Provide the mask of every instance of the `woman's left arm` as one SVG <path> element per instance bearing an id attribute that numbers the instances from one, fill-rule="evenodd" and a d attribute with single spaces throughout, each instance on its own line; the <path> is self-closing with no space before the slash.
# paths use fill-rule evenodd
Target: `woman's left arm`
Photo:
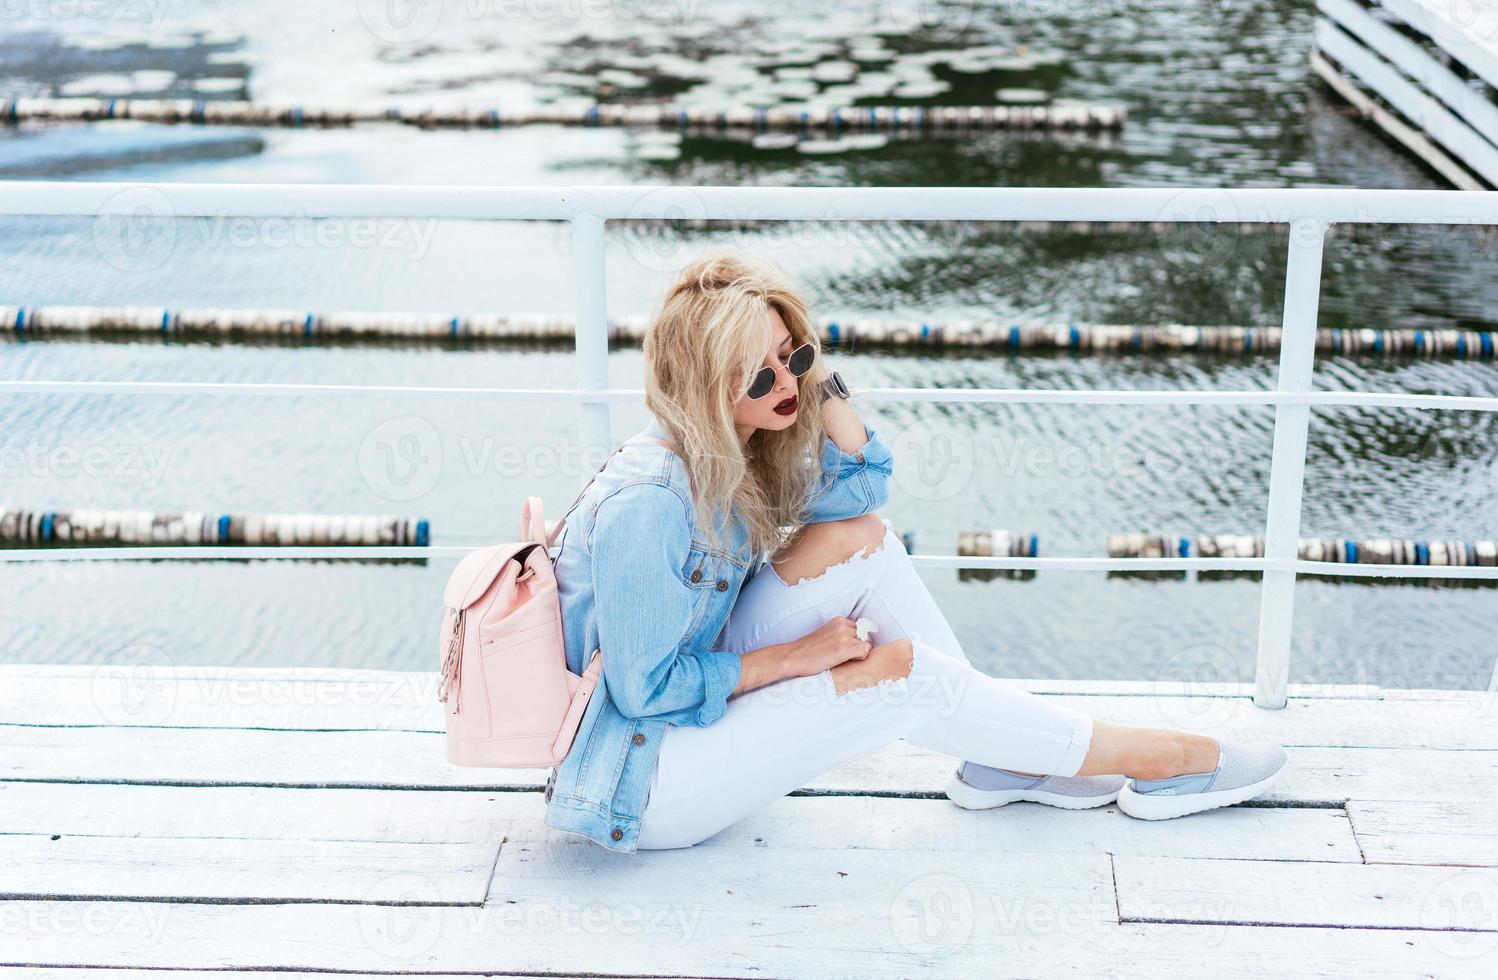
<path id="1" fill-rule="evenodd" d="M 888 482 L 892 472 L 892 452 L 878 433 L 863 422 L 847 399 L 832 397 L 811 409 L 821 411 L 823 427 L 826 432 L 820 451 L 821 477 L 819 488 L 808 505 L 806 524 L 844 519 L 875 511 L 887 501 L 889 493 Z M 810 387 L 814 388 L 829 375 L 820 355 L 810 373 Z"/>

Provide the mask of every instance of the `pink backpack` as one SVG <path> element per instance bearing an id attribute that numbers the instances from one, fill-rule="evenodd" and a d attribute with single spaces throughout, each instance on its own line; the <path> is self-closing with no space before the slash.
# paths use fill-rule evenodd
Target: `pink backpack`
<path id="1" fill-rule="evenodd" d="M 564 530 L 565 516 L 547 536 L 541 498 L 526 497 L 520 517 L 520 542 L 499 544 L 476 550 L 462 559 L 446 582 L 440 640 L 441 670 L 438 700 L 448 705 L 445 715 L 447 760 L 455 765 L 510 768 L 544 768 L 559 765 L 567 755 L 602 670 L 601 651 L 595 649 L 581 677 L 567 668 L 559 594 L 549 549 Z M 650 436 L 637 436 L 669 448 L 670 444 Z M 592 484 L 589 480 L 568 511 Z"/>

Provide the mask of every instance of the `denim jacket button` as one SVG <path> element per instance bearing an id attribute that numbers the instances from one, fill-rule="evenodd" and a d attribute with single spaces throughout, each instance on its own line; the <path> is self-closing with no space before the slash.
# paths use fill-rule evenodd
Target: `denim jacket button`
<path id="1" fill-rule="evenodd" d="M 617 827 L 612 829 L 610 836 L 612 840 L 617 841 L 621 840 L 624 834 L 622 829 Z"/>
<path id="2" fill-rule="evenodd" d="M 694 583 L 700 581 L 702 577 L 702 573 L 700 567 L 692 572 L 690 578 Z"/>
<path id="3" fill-rule="evenodd" d="M 632 741 L 634 745 L 643 745 L 646 741 L 646 736 L 642 733 L 636 733 L 633 737 Z"/>
<path id="4" fill-rule="evenodd" d="M 723 592 L 728 590 L 729 584 L 727 580 L 721 579 L 716 583 L 716 591 Z"/>

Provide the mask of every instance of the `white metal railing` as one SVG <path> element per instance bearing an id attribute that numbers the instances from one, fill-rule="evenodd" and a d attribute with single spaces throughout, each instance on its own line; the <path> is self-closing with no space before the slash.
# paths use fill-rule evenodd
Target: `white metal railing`
<path id="1" fill-rule="evenodd" d="M 1263 573 L 1254 701 L 1269 708 L 1286 704 L 1295 581 L 1298 575 L 1458 578 L 1498 578 L 1498 567 L 1327 564 L 1297 559 L 1309 411 L 1315 406 L 1367 406 L 1498 411 L 1498 398 L 1311 390 L 1324 239 L 1332 225 L 1352 223 L 1498 225 L 1498 192 L 1334 189 L 1212 189 L 580 187 L 550 188 L 0 182 L 0 216 L 99 216 L 128 202 L 137 214 L 144 199 L 153 218 L 376 218 L 567 221 L 571 224 L 576 288 L 576 343 L 579 389 L 522 389 L 175 382 L 0 381 L 0 392 L 448 398 L 578 402 L 583 445 L 594 450 L 610 448 L 609 404 L 642 399 L 643 390 L 608 388 L 604 229 L 606 221 L 678 216 L 707 219 L 810 220 L 1128 221 L 1289 226 L 1289 251 L 1277 385 L 1273 391 L 1167 391 L 884 388 L 865 392 L 871 400 L 1088 404 L 1203 404 L 1274 405 L 1275 417 L 1265 547 L 1263 558 L 1028 558 L 913 556 L 914 562 L 931 567 L 1105 571 L 1251 570 Z M 144 558 L 270 558 L 349 557 L 348 548 L 116 547 L 56 550 L 0 549 L 0 561 Z M 358 548 L 358 557 L 425 557 L 466 554 L 467 546 Z"/>

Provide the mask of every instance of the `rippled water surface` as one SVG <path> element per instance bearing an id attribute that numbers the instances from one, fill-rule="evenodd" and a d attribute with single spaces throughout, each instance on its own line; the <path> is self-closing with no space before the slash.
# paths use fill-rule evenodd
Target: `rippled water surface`
<path id="1" fill-rule="evenodd" d="M 467 184 L 694 184 L 856 186 L 1440 186 L 1332 99 L 1308 69 L 1312 3 L 951 5 L 925 25 L 898 4 L 809 2 L 767 17 L 758 4 L 597 6 L 442 4 L 435 20 L 391 21 L 387 5 L 258 2 L 166 5 L 159 19 L 10 18 L 0 28 L 0 94 L 226 98 L 315 103 L 490 105 L 668 96 L 707 105 L 797 103 L 985 104 L 1030 88 L 1046 99 L 1124 104 L 1129 123 L 1115 134 L 912 140 L 834 154 L 758 148 L 743 139 L 560 127 L 424 131 L 395 125 L 325 130 L 30 124 L 0 130 L 0 178 L 28 179 Z M 513 536 L 521 494 L 541 492 L 558 514 L 598 458 L 580 453 L 575 408 L 399 398 L 9 395 L 0 400 L 1 506 L 39 510 L 84 508 L 409 514 L 431 519 L 435 544 L 477 544 Z M 799 277 L 819 315 L 1261 325 L 1278 323 L 1286 240 L 1280 233 L 1033 232 L 992 225 L 822 224 L 679 234 L 620 222 L 608 236 L 611 313 L 646 314 L 673 270 L 710 245 L 729 244 L 773 256 Z M 1099 555 L 1113 532 L 1252 533 L 1264 522 L 1273 414 L 1268 408 L 968 406 L 864 402 L 865 420 L 898 444 L 950 445 L 959 464 L 940 475 L 901 454 L 887 517 L 926 553 L 951 553 L 962 529 L 1001 528 L 1037 533 L 1044 555 Z M 0 303 L 258 308 L 571 313 L 574 293 L 566 229 L 518 222 L 246 222 L 183 216 L 166 234 L 138 238 L 84 219 L 0 219 Z M 434 668 L 435 596 L 453 563 L 100 563 L 0 564 L 0 647 L 9 661 L 90 662 L 148 654 L 180 663 Z M 1149 678 L 1206 663 L 1213 676 L 1251 677 L 1259 590 L 1252 578 L 1163 579 L 1062 572 L 986 581 L 934 569 L 924 574 L 976 663 L 1004 675 Z M 1313 413 L 1302 532 L 1305 536 L 1498 538 L 1498 433 L 1490 414 L 1334 408 Z M 566 387 L 577 379 L 566 347 L 213 343 L 147 340 L 0 342 L 0 377 Z M 1297 587 L 1294 680 L 1482 688 L 1493 668 L 1498 589 L 1307 578 Z M 1492 230 L 1367 228 L 1335 232 L 1326 250 L 1322 326 L 1492 326 L 1498 319 L 1498 267 Z M 856 344 L 833 355 L 855 386 L 1264 389 L 1274 386 L 1273 356 L 938 353 Z M 1498 395 L 1493 363 L 1336 356 L 1318 360 L 1316 385 L 1330 389 Z M 370 441 L 414 427 L 435 439 L 422 496 L 393 501 L 389 476 L 370 463 Z M 641 385 L 640 350 L 625 346 L 609 355 L 614 385 Z M 614 409 L 616 440 L 644 423 L 641 408 Z"/>

